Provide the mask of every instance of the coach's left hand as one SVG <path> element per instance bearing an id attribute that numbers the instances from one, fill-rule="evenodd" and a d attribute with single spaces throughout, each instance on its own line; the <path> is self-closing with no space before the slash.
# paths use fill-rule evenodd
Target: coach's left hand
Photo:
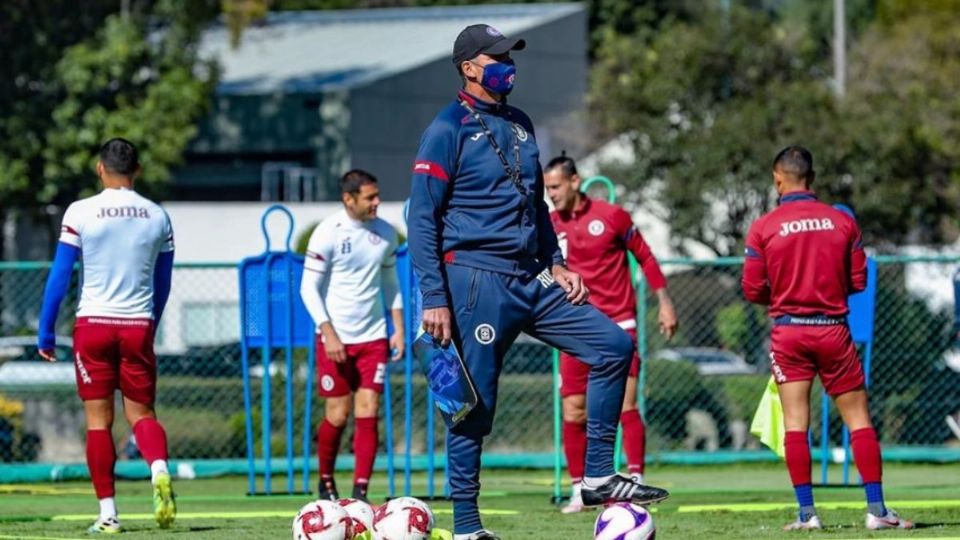
<path id="1" fill-rule="evenodd" d="M 567 299 L 571 302 L 577 305 L 585 304 L 589 296 L 589 291 L 583 282 L 580 275 L 560 265 L 553 265 L 552 272 L 554 278 L 567 294 Z"/>
<path id="2" fill-rule="evenodd" d="M 44 359 L 49 362 L 56 362 L 57 360 L 54 349 L 39 349 L 38 352 L 40 356 Z"/>

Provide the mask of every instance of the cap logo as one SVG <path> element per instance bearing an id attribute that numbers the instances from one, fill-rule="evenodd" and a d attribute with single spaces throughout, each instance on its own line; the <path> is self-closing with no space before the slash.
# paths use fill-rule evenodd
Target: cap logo
<path id="1" fill-rule="evenodd" d="M 486 29 L 486 33 L 491 36 L 496 37 L 502 37 L 503 35 L 500 31 L 495 28 L 491 26 L 487 26 Z"/>

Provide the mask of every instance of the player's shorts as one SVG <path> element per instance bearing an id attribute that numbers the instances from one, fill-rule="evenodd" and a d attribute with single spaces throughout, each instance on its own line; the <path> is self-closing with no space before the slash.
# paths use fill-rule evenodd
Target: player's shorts
<path id="1" fill-rule="evenodd" d="M 386 338 L 358 344 L 345 344 L 346 360 L 340 364 L 329 359 L 326 354 L 322 337 L 319 333 L 316 337 L 317 380 L 319 395 L 323 397 L 338 397 L 348 395 L 362 388 L 370 389 L 383 394 L 386 367 L 389 360 L 389 346 Z"/>
<path id="2" fill-rule="evenodd" d="M 153 321 L 149 319 L 129 319 L 105 317 L 79 317 L 76 322 L 74 332 L 74 365 L 79 397 L 83 400 L 112 399 L 118 387 L 123 396 L 135 402 L 149 405 L 155 402 L 157 377 L 156 360 L 153 347 L 154 335 Z"/>
<path id="3" fill-rule="evenodd" d="M 589 373 L 591 366 L 574 357 L 561 352 L 559 360 L 560 364 L 560 376 L 561 382 L 560 391 L 561 397 L 586 394 Z M 629 371 L 629 377 L 639 377 L 640 357 L 637 348 L 637 329 L 629 329 L 625 330 L 632 338 L 634 345 L 634 352 Z"/>
<path id="4" fill-rule="evenodd" d="M 860 359 L 848 327 L 845 323 L 828 326 L 775 325 L 771 334 L 771 371 L 777 383 L 811 380 L 818 374 L 827 393 L 833 397 L 856 389 L 864 385 L 865 379 Z"/>

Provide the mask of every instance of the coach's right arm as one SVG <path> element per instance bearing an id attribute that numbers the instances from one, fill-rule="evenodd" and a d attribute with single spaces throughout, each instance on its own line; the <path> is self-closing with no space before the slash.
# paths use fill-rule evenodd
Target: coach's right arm
<path id="1" fill-rule="evenodd" d="M 451 339 L 450 315 L 448 300 L 447 286 L 442 268 L 443 219 L 452 178 L 455 171 L 457 156 L 456 128 L 438 117 L 428 128 L 422 137 L 413 169 L 412 183 L 408 217 L 408 233 L 410 254 L 418 277 L 423 298 L 423 329 L 445 344 Z"/>

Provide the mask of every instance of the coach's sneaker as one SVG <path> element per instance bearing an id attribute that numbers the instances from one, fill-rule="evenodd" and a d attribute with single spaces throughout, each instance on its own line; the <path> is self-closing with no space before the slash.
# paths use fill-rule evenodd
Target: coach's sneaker
<path id="1" fill-rule="evenodd" d="M 118 534 L 122 532 L 122 528 L 116 516 L 111 516 L 109 517 L 101 517 L 92 525 L 88 528 L 87 532 L 91 534 Z"/>
<path id="2" fill-rule="evenodd" d="M 501 538 L 492 532 L 483 528 L 482 530 L 469 534 L 458 534 L 454 535 L 454 540 L 501 540 Z"/>
<path id="3" fill-rule="evenodd" d="M 330 478 L 328 479 L 321 479 L 318 485 L 318 499 L 323 500 L 329 500 L 335 502 L 339 500 L 339 496 L 334 479 Z"/>
<path id="4" fill-rule="evenodd" d="M 867 529 L 873 530 L 893 528 L 904 529 L 914 529 L 914 522 L 900 518 L 896 512 L 888 508 L 885 515 L 882 518 L 868 512 L 866 518 L 865 524 Z"/>
<path id="5" fill-rule="evenodd" d="M 817 530 L 822 529 L 821 521 L 817 515 L 812 515 L 807 521 L 803 521 L 799 518 L 795 521 L 782 527 L 784 531 L 809 530 Z"/>
<path id="6" fill-rule="evenodd" d="M 660 488 L 641 484 L 624 475 L 616 474 L 609 478 L 605 483 L 596 487 L 588 486 L 585 481 L 581 491 L 582 500 L 585 506 L 596 506 L 604 504 L 624 501 L 642 505 L 657 503 L 669 497 L 669 492 Z"/>
<path id="7" fill-rule="evenodd" d="M 580 482 L 573 484 L 571 496 L 569 501 L 565 506 L 561 508 L 561 514 L 567 514 L 578 513 L 583 511 L 585 507 L 583 501 L 581 493 L 582 486 Z"/>
<path id="8" fill-rule="evenodd" d="M 176 514 L 176 508 L 175 497 L 172 486 L 172 481 L 169 473 L 159 473 L 153 483 L 153 492 L 154 512 L 155 518 L 160 528 L 165 529 L 169 528 L 175 520 Z"/>

